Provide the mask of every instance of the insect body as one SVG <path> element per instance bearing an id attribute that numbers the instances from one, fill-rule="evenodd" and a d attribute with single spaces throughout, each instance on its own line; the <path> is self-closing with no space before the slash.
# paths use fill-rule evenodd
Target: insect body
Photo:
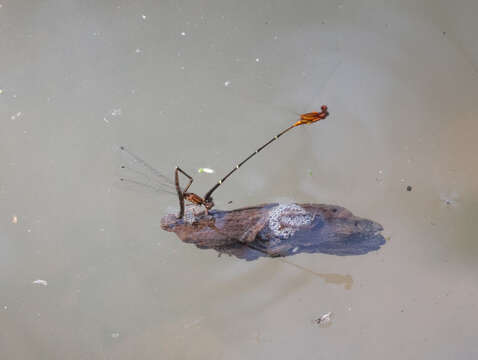
<path id="1" fill-rule="evenodd" d="M 281 136 L 290 130 L 300 125 L 309 124 L 325 119 L 329 114 L 327 106 L 323 105 L 320 112 L 313 112 L 302 114 L 299 120 L 289 127 L 278 134 L 251 154 L 245 159 L 237 165 L 227 174 L 221 179 L 202 197 L 194 193 L 188 191 L 193 181 L 192 177 L 179 167 L 175 167 L 174 185 L 178 198 L 180 206 L 180 210 L 177 218 L 181 219 L 184 217 L 185 207 L 185 201 L 198 205 L 204 206 L 206 214 L 214 207 L 212 193 L 230 176 L 255 155 Z M 150 166 L 141 159 L 122 146 L 120 149 L 128 154 L 135 162 L 139 163 L 150 171 L 152 171 L 158 176 L 165 178 L 163 174 L 158 175 L 157 171 Z M 187 177 L 189 181 L 185 188 L 181 188 L 179 178 L 180 173 Z M 167 178 L 168 185 L 172 185 Z M 127 179 L 121 178 L 122 182 Z"/>

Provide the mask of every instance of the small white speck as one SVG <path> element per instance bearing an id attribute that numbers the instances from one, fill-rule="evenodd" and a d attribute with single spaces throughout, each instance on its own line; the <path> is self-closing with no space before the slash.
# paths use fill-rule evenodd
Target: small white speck
<path id="1" fill-rule="evenodd" d="M 114 332 L 116 333 L 112 333 L 111 336 L 114 340 L 115 339 L 119 337 L 120 335 L 120 333 L 118 332 Z"/>
<path id="2" fill-rule="evenodd" d="M 146 19 L 146 15 L 142 14 L 141 16 L 144 21 Z"/>
<path id="3" fill-rule="evenodd" d="M 292 251 L 294 253 L 298 251 L 299 247 L 295 247 Z"/>
<path id="4" fill-rule="evenodd" d="M 185 70 L 185 67 L 183 66 L 180 67 L 181 70 Z"/>
<path id="5" fill-rule="evenodd" d="M 181 32 L 181 36 L 186 36 L 187 35 L 186 32 Z"/>
<path id="6" fill-rule="evenodd" d="M 27 232 L 30 233 L 31 233 L 32 230 L 31 229 L 27 229 Z"/>
<path id="7" fill-rule="evenodd" d="M 10 221 L 14 224 L 17 224 L 18 223 L 18 219 L 16 215 L 15 214 L 12 218 L 12 221 Z"/>
<path id="8" fill-rule="evenodd" d="M 20 117 L 22 114 L 22 112 L 17 112 L 16 115 L 18 117 Z"/>
<path id="9" fill-rule="evenodd" d="M 15 94 L 13 94 L 12 97 L 15 98 L 18 96 Z"/>
<path id="10" fill-rule="evenodd" d="M 198 173 L 206 173 L 211 174 L 215 172 L 213 169 L 209 168 L 199 168 L 198 171 Z"/>
<path id="11" fill-rule="evenodd" d="M 259 60 L 261 59 L 257 58 L 254 60 L 258 63 L 261 61 Z"/>
<path id="12" fill-rule="evenodd" d="M 5 304 L 3 307 L 4 310 L 7 310 L 8 308 L 7 304 L 6 306 Z"/>
<path id="13" fill-rule="evenodd" d="M 137 53 L 141 53 L 142 51 L 142 50 L 138 48 L 134 51 Z"/>
<path id="14" fill-rule="evenodd" d="M 111 111 L 111 115 L 115 117 L 117 116 L 121 116 L 122 114 L 122 109 L 120 108 L 116 108 L 118 109 L 112 109 Z"/>
<path id="15" fill-rule="evenodd" d="M 49 285 L 47 284 L 49 283 L 45 280 L 38 279 L 38 280 L 33 281 L 32 284 L 40 285 L 45 286 Z"/>
<path id="16" fill-rule="evenodd" d="M 383 174 L 383 172 L 384 171 L 380 170 L 379 169 L 378 174 Z"/>
<path id="17" fill-rule="evenodd" d="M 103 120 L 104 122 L 109 124 L 109 120 L 108 119 L 104 117 Z"/>
<path id="18" fill-rule="evenodd" d="M 200 324 L 200 323 L 203 319 L 203 317 L 201 317 L 197 319 L 188 323 L 186 323 L 183 325 L 185 329 L 187 329 Z"/>
<path id="19" fill-rule="evenodd" d="M 0 89 L 0 94 L 4 93 L 3 92 L 3 91 L 4 90 Z"/>
<path id="20" fill-rule="evenodd" d="M 227 80 L 229 81 L 225 81 L 224 84 L 225 87 L 229 87 L 231 85 L 231 81 Z"/>

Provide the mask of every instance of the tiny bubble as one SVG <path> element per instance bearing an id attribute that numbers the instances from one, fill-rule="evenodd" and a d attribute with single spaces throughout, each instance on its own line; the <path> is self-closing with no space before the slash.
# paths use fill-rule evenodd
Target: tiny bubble
<path id="1" fill-rule="evenodd" d="M 181 36 L 186 36 L 187 35 L 186 32 L 181 32 Z"/>
<path id="2" fill-rule="evenodd" d="M 229 87 L 231 85 L 231 81 L 225 81 L 224 84 L 225 87 Z"/>
<path id="3" fill-rule="evenodd" d="M 141 49 L 138 48 L 134 51 L 137 53 L 141 53 Z"/>
<path id="4" fill-rule="evenodd" d="M 144 21 L 146 19 L 146 15 L 142 14 L 141 16 Z"/>
<path id="5" fill-rule="evenodd" d="M 257 58 L 255 60 L 257 63 L 261 61 L 259 60 L 261 59 Z"/>

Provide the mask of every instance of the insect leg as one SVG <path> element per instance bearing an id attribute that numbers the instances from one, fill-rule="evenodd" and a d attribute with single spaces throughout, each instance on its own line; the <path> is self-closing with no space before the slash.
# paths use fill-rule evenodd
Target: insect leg
<path id="1" fill-rule="evenodd" d="M 177 217 L 181 220 L 184 216 L 185 207 L 184 202 L 184 192 L 181 190 L 179 182 L 179 167 L 176 167 L 175 170 L 175 183 L 176 189 L 178 196 L 179 203 L 180 207 L 180 211 Z"/>
<path id="2" fill-rule="evenodd" d="M 193 181 L 193 178 L 180 168 L 178 167 L 176 167 L 175 173 L 176 175 L 178 171 L 182 173 L 184 175 L 189 179 L 189 183 L 188 184 L 183 190 L 183 194 L 186 193 Z"/>

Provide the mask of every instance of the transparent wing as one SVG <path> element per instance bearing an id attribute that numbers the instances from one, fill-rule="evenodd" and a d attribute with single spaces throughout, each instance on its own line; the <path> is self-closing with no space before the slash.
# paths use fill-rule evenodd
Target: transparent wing
<path id="1" fill-rule="evenodd" d="M 170 194 L 176 195 L 176 190 L 174 181 L 153 167 L 140 157 L 132 152 L 124 146 L 120 146 L 118 150 L 121 156 L 120 175 L 119 179 L 122 185 L 133 188 L 141 188 L 148 191 L 169 193 Z"/>

